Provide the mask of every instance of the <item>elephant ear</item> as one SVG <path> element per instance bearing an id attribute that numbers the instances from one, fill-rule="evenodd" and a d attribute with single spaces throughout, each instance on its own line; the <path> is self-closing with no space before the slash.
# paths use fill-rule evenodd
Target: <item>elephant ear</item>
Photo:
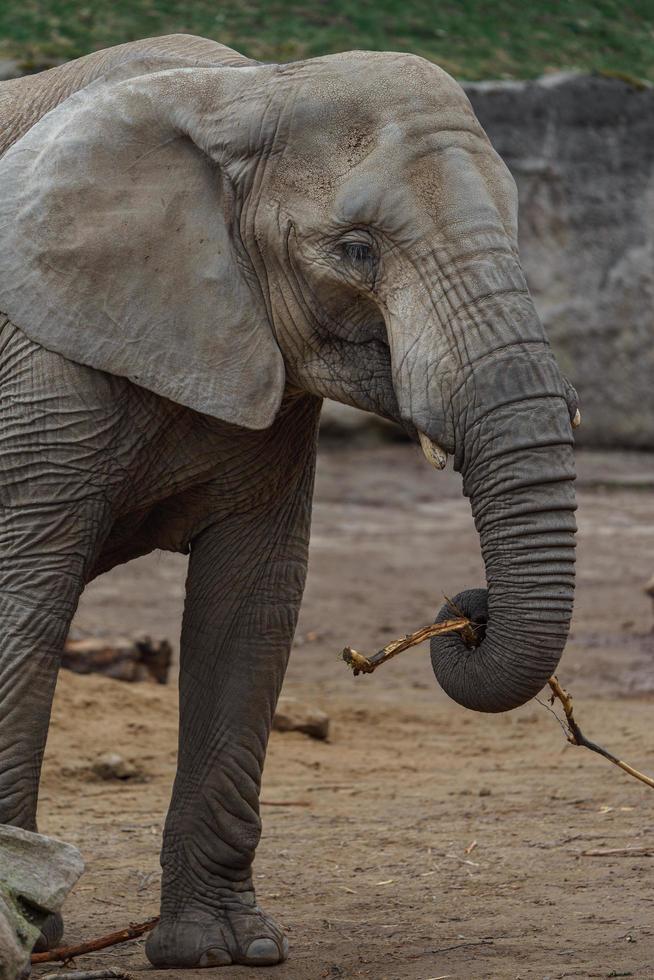
<path id="1" fill-rule="evenodd" d="M 258 161 L 256 139 L 263 129 L 256 95 L 258 67 L 178 69 L 116 81 L 100 81 L 76 93 L 43 118 L 0 159 L 0 309 L 32 340 L 77 362 L 124 377 L 171 400 L 230 423 L 257 429 L 270 425 L 281 402 L 285 378 L 283 360 L 275 340 L 263 296 L 239 234 L 240 213 L 247 188 L 242 187 Z"/>

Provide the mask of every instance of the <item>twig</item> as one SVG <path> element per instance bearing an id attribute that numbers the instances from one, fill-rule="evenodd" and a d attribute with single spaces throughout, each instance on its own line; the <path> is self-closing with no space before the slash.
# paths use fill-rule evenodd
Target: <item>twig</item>
<path id="1" fill-rule="evenodd" d="M 568 730 L 566 724 L 559 716 L 555 710 L 548 703 L 537 696 L 535 696 L 534 700 L 548 711 L 554 718 L 566 737 L 568 737 Z"/>
<path id="2" fill-rule="evenodd" d="M 637 856 L 650 857 L 654 856 L 654 847 L 645 847 L 634 847 L 595 849 L 588 850 L 580 852 L 582 857 L 628 857 Z"/>
<path id="3" fill-rule="evenodd" d="M 124 929 L 94 940 L 90 940 L 74 945 L 61 947 L 41 953 L 34 953 L 31 957 L 31 964 L 60 961 L 66 963 L 78 956 L 97 951 L 132 940 L 139 937 L 154 928 L 159 920 L 158 916 L 145 922 L 131 925 Z"/>
<path id="4" fill-rule="evenodd" d="M 479 941 L 467 942 L 462 943 L 446 947 L 430 949 L 418 954 L 411 954 L 406 958 L 413 959 L 418 959 L 425 955 L 433 955 L 456 950 L 464 948 L 468 948 L 482 946 L 489 946 L 494 944 L 494 940 L 491 938 L 484 938 Z"/>
<path id="5" fill-rule="evenodd" d="M 265 806 L 290 807 L 310 807 L 312 802 L 305 800 L 292 800 L 284 801 L 260 800 L 260 805 Z"/>
<path id="6" fill-rule="evenodd" d="M 61 972 L 47 974 L 39 978 L 39 980 L 133 980 L 132 975 L 122 970 L 116 969 L 101 969 L 101 970 Z"/>
<path id="7" fill-rule="evenodd" d="M 485 938 L 478 941 L 468 942 L 442 948 L 430 949 L 429 953 L 433 955 L 439 953 L 446 952 L 463 948 L 468 948 L 494 944 L 494 940 L 491 938 Z"/>
<path id="8" fill-rule="evenodd" d="M 460 618 L 429 625 L 399 639 L 392 641 L 371 657 L 367 657 L 350 647 L 345 647 L 342 653 L 342 658 L 352 669 L 355 676 L 361 673 L 372 673 L 378 667 L 400 653 L 435 636 L 454 632 L 467 633 L 474 629 L 474 625 L 466 618 Z"/>
<path id="9" fill-rule="evenodd" d="M 557 698 L 562 704 L 565 714 L 568 730 L 567 739 L 570 744 L 579 745 L 599 754 L 621 769 L 650 787 L 654 789 L 654 780 L 627 764 L 599 745 L 587 739 L 583 734 L 573 715 L 573 698 L 560 684 L 556 676 L 552 676 L 548 682 L 552 692 L 549 700 L 552 705 Z"/>

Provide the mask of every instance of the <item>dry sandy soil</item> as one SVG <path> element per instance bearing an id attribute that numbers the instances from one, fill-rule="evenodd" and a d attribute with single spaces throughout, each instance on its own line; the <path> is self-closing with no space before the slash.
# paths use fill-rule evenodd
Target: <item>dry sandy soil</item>
<path id="1" fill-rule="evenodd" d="M 654 794 L 586 750 L 569 746 L 551 713 L 536 702 L 508 715 L 484 716 L 461 710 L 436 688 L 425 647 L 405 654 L 373 675 L 353 678 L 337 657 L 345 643 L 369 651 L 431 620 L 443 596 L 483 582 L 478 543 L 456 473 L 434 474 L 411 446 L 323 450 L 320 461 L 308 586 L 284 693 L 326 709 L 333 721 L 329 742 L 318 742 L 296 733 L 272 735 L 264 783 L 264 831 L 256 865 L 257 897 L 287 927 L 292 953 L 287 964 L 271 969 L 174 972 L 181 979 L 229 978 L 423 980 L 442 978 L 654 977 Z M 144 683 L 136 685 L 66 673 L 59 682 L 41 795 L 40 828 L 80 846 L 88 868 L 66 905 L 68 942 L 96 936 L 157 914 L 160 835 L 174 771 L 176 744 L 176 690 Z M 648 456 L 580 454 L 578 595 L 573 633 L 559 675 L 574 694 L 583 730 L 640 768 L 654 772 L 654 646 L 651 605 L 641 589 L 654 570 L 654 459 Z M 157 554 L 116 570 L 88 587 L 76 625 L 97 635 L 143 631 L 177 640 L 183 593 L 184 558 Z M 119 967 L 153 980 L 168 980 L 172 974 L 151 970 L 138 941 L 77 960 L 77 968 Z M 102 782 L 88 772 L 91 762 L 104 751 L 118 751 L 139 768 L 143 780 Z M 640 848 L 644 855 L 592 856 L 593 850 Z M 287 800 L 307 806 L 270 806 Z"/>

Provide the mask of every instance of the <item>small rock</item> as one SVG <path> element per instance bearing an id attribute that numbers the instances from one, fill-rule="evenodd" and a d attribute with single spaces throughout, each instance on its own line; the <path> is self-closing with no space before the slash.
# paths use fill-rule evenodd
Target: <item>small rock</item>
<path id="1" fill-rule="evenodd" d="M 101 779 L 106 780 L 124 780 L 133 779 L 141 775 L 139 769 L 131 762 L 127 760 L 118 753 L 109 752 L 103 754 L 96 759 L 91 767 L 92 772 Z"/>
<path id="2" fill-rule="evenodd" d="M 329 730 L 329 716 L 321 710 L 303 703 L 293 698 L 281 697 L 273 721 L 273 729 L 280 732 L 299 731 L 315 739 L 324 740 L 328 738 Z"/>
<path id="3" fill-rule="evenodd" d="M 486 797 L 491 796 L 491 789 L 487 787 L 481 787 L 478 794 L 481 797 Z"/>

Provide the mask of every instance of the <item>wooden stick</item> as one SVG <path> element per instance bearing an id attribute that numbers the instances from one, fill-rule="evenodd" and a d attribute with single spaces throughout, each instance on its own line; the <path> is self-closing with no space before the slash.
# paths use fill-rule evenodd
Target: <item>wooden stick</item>
<path id="1" fill-rule="evenodd" d="M 399 639 L 392 641 L 371 657 L 367 657 L 350 647 L 345 647 L 342 653 L 342 658 L 352 669 L 355 676 L 361 673 L 371 673 L 381 665 L 400 653 L 425 641 L 434 636 L 455 632 L 468 635 L 474 631 L 474 626 L 468 618 L 460 618 L 429 625 Z"/>
<path id="2" fill-rule="evenodd" d="M 100 969 L 102 970 L 76 971 L 52 973 L 40 977 L 39 980 L 133 980 L 132 975 L 120 969 Z"/>
<path id="3" fill-rule="evenodd" d="M 560 684 L 555 674 L 549 679 L 548 683 L 552 691 L 550 698 L 551 705 L 557 698 L 561 703 L 564 710 L 568 730 L 567 739 L 570 744 L 582 746 L 600 755 L 627 773 L 654 789 L 654 779 L 645 775 L 636 769 L 619 759 L 601 746 L 587 739 L 583 734 L 573 715 L 573 698 Z"/>
<path id="4" fill-rule="evenodd" d="M 78 956 L 97 951 L 138 938 L 155 927 L 159 920 L 158 916 L 145 922 L 131 925 L 124 929 L 94 940 L 90 940 L 74 945 L 61 947 L 41 953 L 34 953 L 31 957 L 31 964 L 59 961 L 67 962 Z"/>
<path id="5" fill-rule="evenodd" d="M 292 800 L 284 801 L 260 800 L 260 805 L 265 806 L 290 807 L 311 807 L 311 802 L 307 800 Z"/>

